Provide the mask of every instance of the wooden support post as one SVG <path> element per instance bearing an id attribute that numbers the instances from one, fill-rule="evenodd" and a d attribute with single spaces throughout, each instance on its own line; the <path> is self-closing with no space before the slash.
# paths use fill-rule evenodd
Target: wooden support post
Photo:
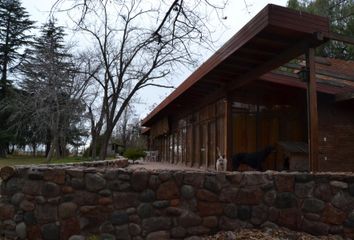
<path id="1" fill-rule="evenodd" d="M 308 72 L 308 76 L 307 99 L 308 121 L 308 132 L 309 154 L 309 171 L 318 171 L 318 146 L 319 148 L 318 139 L 319 136 L 318 131 L 318 121 L 317 98 L 316 78 L 315 65 L 315 48 L 309 48 L 306 53 L 306 65 Z"/>
<path id="2" fill-rule="evenodd" d="M 227 160 L 227 169 L 228 171 L 232 171 L 232 161 L 231 163 L 232 147 L 233 142 L 232 139 L 232 102 L 229 96 L 225 100 L 225 112 L 224 131 L 224 150 L 225 156 Z"/>

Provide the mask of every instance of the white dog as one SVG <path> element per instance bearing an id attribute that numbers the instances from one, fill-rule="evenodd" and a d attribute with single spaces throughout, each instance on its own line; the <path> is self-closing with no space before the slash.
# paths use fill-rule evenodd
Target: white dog
<path id="1" fill-rule="evenodd" d="M 216 171 L 226 171 L 227 167 L 227 160 L 224 155 L 221 155 L 219 148 L 217 148 L 218 152 L 218 159 L 216 161 Z"/>

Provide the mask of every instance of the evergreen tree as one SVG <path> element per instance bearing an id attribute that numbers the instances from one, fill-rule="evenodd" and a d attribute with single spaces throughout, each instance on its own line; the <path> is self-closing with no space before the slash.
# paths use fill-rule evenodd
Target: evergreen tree
<path id="1" fill-rule="evenodd" d="M 0 72 L 1 70 L 0 87 L 1 89 L 5 88 L 9 84 L 8 73 L 12 71 L 16 65 L 16 61 L 21 57 L 20 51 L 22 47 L 28 44 L 31 37 L 28 32 L 33 26 L 33 22 L 29 18 L 29 16 L 25 9 L 21 6 L 21 2 L 18 0 L 0 0 Z"/>
<path id="2" fill-rule="evenodd" d="M 27 32 L 32 28 L 33 22 L 29 18 L 28 14 L 22 6 L 20 1 L 16 0 L 0 0 L 0 157 L 6 157 L 6 153 L 9 152 L 9 148 L 10 142 L 14 140 L 14 134 L 8 122 L 13 112 L 12 106 L 14 105 L 14 95 L 16 91 L 12 86 L 8 76 L 9 72 L 13 72 L 21 56 L 21 48 L 28 44 L 31 37 Z"/>
<path id="3" fill-rule="evenodd" d="M 288 7 L 327 17 L 330 19 L 330 23 L 331 31 L 341 34 L 349 36 L 354 36 L 354 0 L 288 0 Z M 343 59 L 348 60 L 354 60 L 354 48 L 352 45 L 346 44 L 339 42 L 331 41 L 318 48 L 318 55 L 325 57 L 330 57 Z"/>
<path id="4" fill-rule="evenodd" d="M 50 149 L 48 152 L 48 161 L 54 156 L 59 157 L 64 155 L 66 151 L 66 145 L 71 139 L 70 131 L 74 132 L 77 124 L 81 120 L 79 116 L 84 110 L 76 91 L 75 82 L 75 69 L 72 63 L 72 57 L 68 50 L 64 44 L 64 31 L 62 27 L 56 26 L 54 21 L 52 19 L 42 27 L 40 36 L 36 38 L 32 48 L 26 51 L 27 56 L 27 60 L 22 64 L 21 69 L 25 77 L 21 84 L 22 90 L 26 93 L 18 100 L 22 102 L 22 108 L 18 112 L 23 113 L 27 112 L 30 116 L 31 122 L 30 126 L 35 126 L 36 132 L 47 133 L 48 145 Z M 33 134 L 32 138 L 37 138 Z"/>

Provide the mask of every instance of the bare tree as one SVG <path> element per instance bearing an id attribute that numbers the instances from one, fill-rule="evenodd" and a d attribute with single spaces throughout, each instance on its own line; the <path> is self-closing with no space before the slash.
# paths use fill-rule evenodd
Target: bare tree
<path id="1" fill-rule="evenodd" d="M 91 130 L 93 143 L 102 138 L 100 154 L 100 159 L 105 159 L 107 146 L 113 130 L 133 97 L 138 91 L 148 86 L 171 88 L 166 82 L 166 78 L 178 65 L 195 66 L 198 56 L 197 49 L 190 46 L 212 47 L 211 33 L 208 23 L 211 11 L 215 11 L 217 16 L 223 8 L 225 3 L 219 6 L 213 5 L 207 0 L 195 0 L 191 1 L 179 0 L 168 1 L 118 0 L 77 0 L 67 9 L 60 8 L 68 1 L 58 0 L 53 8 L 53 12 L 62 10 L 67 12 L 76 25 L 78 30 L 82 31 L 92 42 L 94 46 L 88 51 L 92 52 L 90 65 L 85 68 L 93 72 L 85 73 L 91 76 L 97 89 L 99 89 L 96 100 L 100 99 L 100 108 L 97 112 L 98 116 L 91 118 Z M 88 106 L 89 112 L 93 117 L 93 109 Z M 97 58 L 93 62 L 92 57 Z"/>

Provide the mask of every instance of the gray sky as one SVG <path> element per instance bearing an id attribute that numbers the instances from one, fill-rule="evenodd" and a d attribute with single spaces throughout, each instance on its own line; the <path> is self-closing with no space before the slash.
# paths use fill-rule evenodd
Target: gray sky
<path id="1" fill-rule="evenodd" d="M 229 4 L 224 11 L 224 15 L 228 17 L 223 22 L 226 27 L 220 26 L 220 30 L 215 33 L 215 39 L 218 39 L 215 49 L 219 48 L 262 9 L 269 3 L 285 6 L 288 0 L 274 0 L 270 1 L 264 0 L 229 0 Z M 148 88 L 140 92 L 141 101 L 145 103 L 137 107 L 140 117 L 146 116 L 151 110 L 152 106 L 160 103 L 173 90 L 152 88 Z M 53 5 L 56 0 L 22 0 L 23 5 L 27 10 L 31 16 L 31 19 L 37 22 L 37 26 L 39 26 L 48 19 L 48 15 L 52 5 Z M 176 87 L 191 74 L 192 70 L 181 69 L 180 71 L 171 76 L 171 81 Z M 61 16 L 57 16 L 60 25 L 64 26 L 67 25 L 65 15 Z M 213 52 L 205 52 L 203 58 L 200 62 L 201 65 L 207 58 L 211 56 Z M 68 37 L 68 41 L 74 41 L 75 39 L 69 35 Z"/>

